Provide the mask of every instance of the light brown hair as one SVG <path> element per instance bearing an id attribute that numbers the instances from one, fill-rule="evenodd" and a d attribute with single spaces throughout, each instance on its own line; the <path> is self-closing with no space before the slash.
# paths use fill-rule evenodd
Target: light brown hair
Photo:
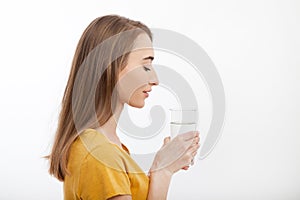
<path id="1" fill-rule="evenodd" d="M 90 23 L 83 33 L 77 46 L 73 60 L 70 73 L 61 104 L 61 110 L 58 120 L 58 124 L 52 150 L 48 157 L 50 162 L 49 173 L 54 176 L 60 181 L 64 181 L 65 176 L 69 173 L 67 169 L 68 158 L 71 145 L 80 133 L 78 129 L 89 128 L 95 128 L 96 124 L 103 125 L 113 114 L 112 96 L 114 88 L 118 81 L 118 74 L 126 65 L 127 59 L 134 42 L 138 35 L 142 33 L 146 33 L 152 41 L 152 34 L 148 27 L 138 21 L 131 20 L 127 18 L 116 15 L 107 15 L 102 17 L 97 18 Z M 97 46 L 101 45 L 108 39 L 129 30 L 137 30 L 130 33 L 130 37 L 123 38 L 117 37 L 111 42 L 102 47 L 101 51 L 97 50 Z M 96 111 L 96 118 L 97 122 L 93 121 L 93 111 Z M 113 54 L 120 55 L 115 60 Z M 95 102 L 94 106 L 88 102 Z M 98 79 L 99 73 L 102 78 Z"/>

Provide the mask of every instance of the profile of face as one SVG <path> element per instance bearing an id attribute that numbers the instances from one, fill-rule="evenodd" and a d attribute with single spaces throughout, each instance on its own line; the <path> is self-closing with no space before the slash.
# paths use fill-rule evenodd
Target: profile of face
<path id="1" fill-rule="evenodd" d="M 158 85 L 159 83 L 157 76 L 153 67 L 152 66 L 152 61 L 154 58 L 154 53 L 151 41 L 147 34 L 140 34 L 135 41 L 134 48 L 130 53 L 128 57 L 127 64 L 123 70 L 119 74 L 119 78 L 117 86 L 118 90 L 119 99 L 121 103 L 126 103 L 132 107 L 141 108 L 145 105 L 145 99 L 148 97 L 153 85 Z"/>

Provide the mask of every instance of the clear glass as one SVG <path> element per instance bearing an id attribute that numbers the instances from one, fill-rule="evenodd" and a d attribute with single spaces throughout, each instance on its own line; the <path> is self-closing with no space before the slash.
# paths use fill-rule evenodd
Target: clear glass
<path id="1" fill-rule="evenodd" d="M 196 125 L 197 127 L 196 118 L 197 110 L 195 109 L 170 109 L 171 115 L 170 128 L 171 132 L 170 134 L 171 138 L 173 138 L 180 134 L 191 131 L 196 131 Z"/>

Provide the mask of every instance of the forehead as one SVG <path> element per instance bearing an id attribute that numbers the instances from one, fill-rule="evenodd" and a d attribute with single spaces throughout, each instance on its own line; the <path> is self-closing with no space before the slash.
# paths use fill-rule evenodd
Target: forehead
<path id="1" fill-rule="evenodd" d="M 131 50 L 135 51 L 133 50 L 152 48 L 152 42 L 148 35 L 146 33 L 142 33 L 144 34 L 141 34 L 136 38 L 134 42 L 133 49 Z"/>
<path id="2" fill-rule="evenodd" d="M 143 48 L 145 49 L 141 49 L 135 50 L 131 52 L 130 52 L 129 56 L 129 60 L 131 61 L 135 61 L 140 62 L 145 61 L 144 58 L 150 57 L 148 56 L 154 57 L 154 53 L 153 48 Z"/>
<path id="3" fill-rule="evenodd" d="M 129 59 L 132 60 L 137 60 L 142 61 L 143 59 L 143 58 L 151 56 L 154 57 L 154 51 L 152 46 L 152 42 L 147 34 L 142 34 L 138 36 L 135 41 L 134 44 L 133 48 L 129 55 Z"/>

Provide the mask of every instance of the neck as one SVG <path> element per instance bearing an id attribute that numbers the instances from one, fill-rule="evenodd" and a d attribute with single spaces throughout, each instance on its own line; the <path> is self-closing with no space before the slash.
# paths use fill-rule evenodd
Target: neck
<path id="1" fill-rule="evenodd" d="M 118 136 L 117 135 L 116 130 L 119 118 L 124 107 L 124 104 L 120 103 L 118 103 L 116 107 L 115 111 L 113 114 L 106 123 L 101 126 L 95 129 L 106 136 L 110 142 L 114 143 L 120 146 L 121 148 L 121 142 Z"/>

